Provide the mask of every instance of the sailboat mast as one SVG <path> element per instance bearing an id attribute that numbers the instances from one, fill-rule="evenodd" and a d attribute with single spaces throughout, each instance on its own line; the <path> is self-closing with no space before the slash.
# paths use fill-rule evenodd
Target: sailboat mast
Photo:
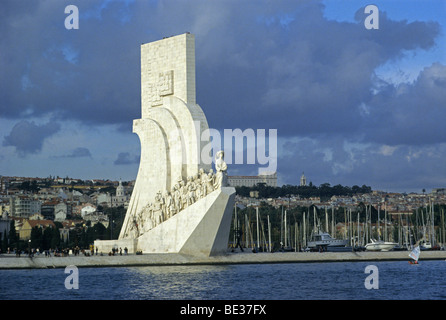
<path id="1" fill-rule="evenodd" d="M 280 235 L 281 239 L 280 240 L 282 246 L 284 242 L 283 240 L 284 234 L 283 236 L 284 229 L 283 231 L 284 217 L 284 209 L 282 204 L 281 220 L 281 230 Z"/>
<path id="2" fill-rule="evenodd" d="M 445 228 L 444 213 L 444 209 L 442 209 L 442 213 L 441 217 L 442 223 L 442 246 L 444 249 L 445 243 Z"/>
<path id="3" fill-rule="evenodd" d="M 369 206 L 366 205 L 365 210 L 365 242 L 363 243 L 368 243 L 369 241 L 369 215 L 368 211 Z"/>
<path id="4" fill-rule="evenodd" d="M 344 206 L 344 239 L 348 237 L 347 233 L 348 231 L 347 232 L 348 227 L 346 226 L 348 226 L 346 214 L 346 209 Z"/>
<path id="5" fill-rule="evenodd" d="M 325 226 L 326 224 L 325 229 L 325 230 L 327 233 L 329 229 L 328 228 L 328 217 L 327 208 L 325 205 Z"/>
<path id="6" fill-rule="evenodd" d="M 268 240 L 269 246 L 268 244 L 269 250 L 269 252 L 273 251 L 271 249 L 271 228 L 269 215 L 267 216 L 268 226 Z"/>
<path id="7" fill-rule="evenodd" d="M 246 242 L 245 244 L 246 248 L 249 248 L 250 237 L 249 232 L 249 222 L 246 212 L 245 214 L 245 242 Z"/>
<path id="8" fill-rule="evenodd" d="M 303 246 L 307 247 L 306 246 L 307 244 L 306 237 L 306 216 L 304 211 L 303 213 Z"/>
<path id="9" fill-rule="evenodd" d="M 313 206 L 314 219 L 314 223 L 313 234 L 315 233 L 317 229 L 316 220 L 316 208 L 317 207 Z"/>
<path id="10" fill-rule="evenodd" d="M 295 229 L 294 233 L 295 232 L 294 236 L 295 240 L 295 252 L 297 252 L 298 243 L 297 239 L 298 241 L 298 225 L 296 221 L 295 222 Z"/>
<path id="11" fill-rule="evenodd" d="M 380 222 L 380 207 L 378 204 L 378 216 L 377 220 L 378 236 L 378 240 L 381 240 Z"/>
<path id="12" fill-rule="evenodd" d="M 259 248 L 260 244 L 259 237 L 260 233 L 259 232 L 259 216 L 258 207 L 256 207 L 256 223 L 257 239 L 257 248 Z"/>
<path id="13" fill-rule="evenodd" d="M 234 205 L 234 231 L 233 244 L 236 245 L 237 236 L 238 236 L 237 213 L 237 207 L 235 202 Z"/>
<path id="14" fill-rule="evenodd" d="M 359 216 L 359 212 L 358 210 L 357 217 L 357 244 L 356 244 L 359 248 L 360 244 L 360 231 Z"/>
<path id="15" fill-rule="evenodd" d="M 432 198 L 431 213 L 432 211 L 431 220 L 431 231 L 432 243 L 431 241 L 432 246 L 435 246 L 436 244 L 435 232 L 434 223 L 434 201 Z"/>
<path id="16" fill-rule="evenodd" d="M 287 246 L 287 210 L 285 210 L 284 217 L 284 245 L 286 249 Z"/>

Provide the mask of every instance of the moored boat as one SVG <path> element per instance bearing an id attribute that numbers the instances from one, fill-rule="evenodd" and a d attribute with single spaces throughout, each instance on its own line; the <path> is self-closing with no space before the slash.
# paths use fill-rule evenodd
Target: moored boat
<path id="1" fill-rule="evenodd" d="M 371 239 L 371 242 L 365 245 L 366 250 L 371 251 L 389 251 L 396 247 L 397 245 L 397 243 L 384 241 L 380 240 Z"/>
<path id="2" fill-rule="evenodd" d="M 318 233 L 314 235 L 312 240 L 307 242 L 307 247 L 311 249 L 323 247 L 345 247 L 349 241 L 345 239 L 338 239 L 332 238 L 330 234 L 326 232 L 318 232 Z"/>

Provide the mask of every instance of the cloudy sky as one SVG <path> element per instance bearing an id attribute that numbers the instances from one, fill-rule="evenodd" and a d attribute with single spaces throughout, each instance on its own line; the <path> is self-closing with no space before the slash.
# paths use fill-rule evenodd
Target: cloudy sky
<path id="1" fill-rule="evenodd" d="M 373 189 L 407 192 L 446 186 L 446 0 L 347 0 L 275 1 L 195 0 L 190 1 L 136 0 L 0 0 L 0 175 L 42 177 L 57 175 L 64 177 L 132 180 L 136 178 L 139 162 L 140 146 L 138 137 L 132 133 L 132 120 L 140 117 L 140 44 L 191 31 L 195 35 L 197 101 L 204 110 L 211 129 L 277 129 L 278 139 L 277 170 L 280 184 L 298 184 L 302 172 L 315 184 L 370 185 Z M 366 29 L 364 7 L 373 2 L 379 10 L 379 29 Z M 79 10 L 79 29 L 67 30 L 64 25 L 67 5 L 76 5 Z M 229 174 L 255 175 L 260 166 L 255 164 L 230 166 Z"/>

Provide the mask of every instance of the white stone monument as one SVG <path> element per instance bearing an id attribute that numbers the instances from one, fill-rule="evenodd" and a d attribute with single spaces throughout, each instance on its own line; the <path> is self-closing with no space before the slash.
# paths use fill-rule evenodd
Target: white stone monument
<path id="1" fill-rule="evenodd" d="M 211 165 L 202 163 L 201 154 L 203 147 L 210 144 L 209 140 L 203 140 L 202 132 L 209 128 L 204 112 L 196 102 L 195 87 L 195 40 L 192 34 L 187 33 L 181 35 L 141 45 L 141 98 L 142 118 L 133 121 L 133 130 L 139 137 L 141 145 L 141 157 L 139 170 L 124 222 L 118 240 L 95 241 L 95 246 L 104 253 L 108 253 L 114 247 L 127 248 L 129 252 L 158 253 L 181 253 L 195 255 L 214 255 L 226 252 L 236 189 L 227 185 L 227 167 L 221 151 L 216 154 L 215 175 Z"/>

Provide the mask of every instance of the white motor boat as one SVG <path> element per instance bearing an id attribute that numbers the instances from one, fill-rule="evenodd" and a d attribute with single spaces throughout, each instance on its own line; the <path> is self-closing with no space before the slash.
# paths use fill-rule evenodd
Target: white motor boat
<path id="1" fill-rule="evenodd" d="M 365 248 L 369 251 L 388 251 L 392 250 L 396 245 L 397 247 L 397 243 L 389 242 L 381 240 L 379 240 L 371 239 L 371 243 L 366 244 Z"/>
<path id="2" fill-rule="evenodd" d="M 332 238 L 329 233 L 325 232 L 320 232 L 316 234 L 313 237 L 312 241 L 308 241 L 307 246 L 308 248 L 329 247 L 344 247 L 348 244 L 348 240 Z"/>
<path id="3" fill-rule="evenodd" d="M 423 250 L 428 250 L 432 249 L 432 247 L 431 243 L 426 241 L 427 240 L 424 240 L 420 241 L 420 249 Z"/>

